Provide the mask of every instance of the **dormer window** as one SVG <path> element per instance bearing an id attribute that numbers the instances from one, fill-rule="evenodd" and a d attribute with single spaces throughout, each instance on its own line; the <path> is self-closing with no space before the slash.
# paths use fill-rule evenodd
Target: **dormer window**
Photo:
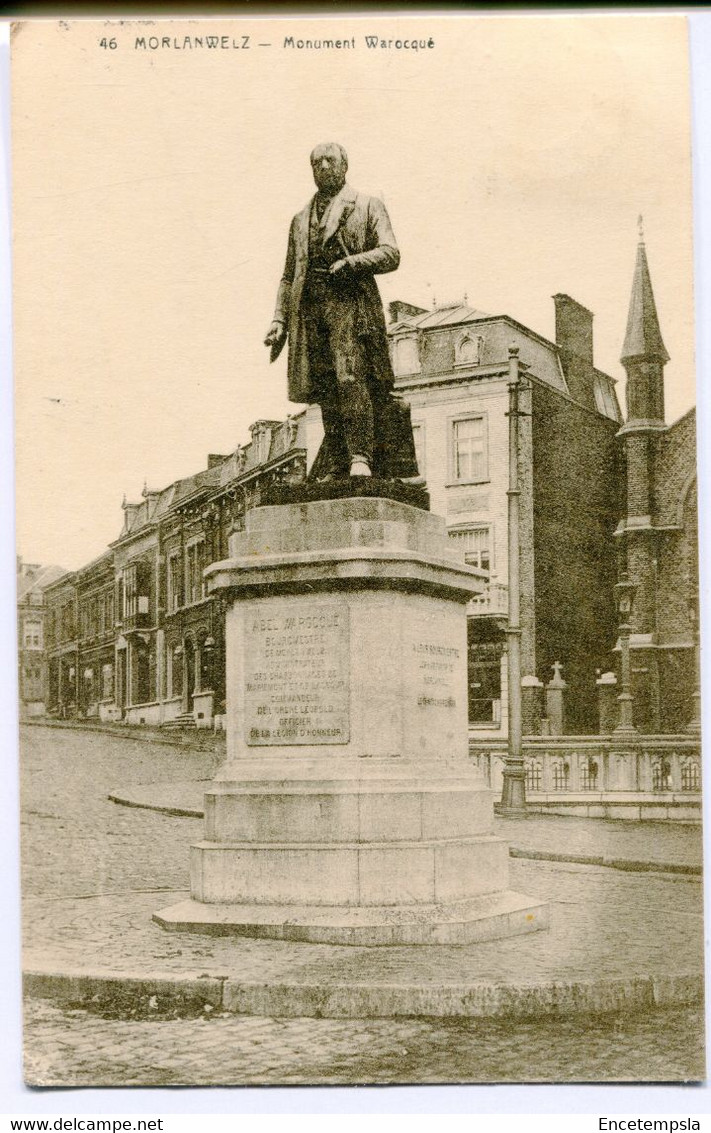
<path id="1" fill-rule="evenodd" d="M 620 419 L 613 390 L 607 378 L 602 375 L 596 375 L 594 381 L 594 393 L 595 401 L 598 412 L 604 416 L 616 421 Z"/>
<path id="2" fill-rule="evenodd" d="M 419 373 L 421 369 L 418 340 L 416 335 L 397 338 L 394 343 L 393 366 L 395 374 L 401 376 Z"/>
<path id="3" fill-rule="evenodd" d="M 470 331 L 467 331 L 459 337 L 455 345 L 455 365 L 460 366 L 464 366 L 479 365 L 481 360 L 481 353 L 484 339 L 481 335 L 477 335 Z"/>

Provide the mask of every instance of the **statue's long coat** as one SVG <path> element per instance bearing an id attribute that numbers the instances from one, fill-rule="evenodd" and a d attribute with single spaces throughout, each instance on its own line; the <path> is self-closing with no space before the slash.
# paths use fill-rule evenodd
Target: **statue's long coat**
<path id="1" fill-rule="evenodd" d="M 381 200 L 358 193 L 346 184 L 326 209 L 320 223 L 323 229 L 323 249 L 331 262 L 346 257 L 355 281 L 354 300 L 359 305 L 358 337 L 363 338 L 373 377 L 391 387 L 394 380 L 388 350 L 386 329 L 382 303 L 374 275 L 393 271 L 398 267 L 400 256 L 387 212 Z M 291 224 L 285 268 L 278 292 L 274 319 L 284 323 L 288 331 L 288 395 L 291 401 L 302 403 L 311 400 L 312 392 L 305 326 L 301 303 L 308 265 L 310 218 L 313 200 L 294 217 Z"/>

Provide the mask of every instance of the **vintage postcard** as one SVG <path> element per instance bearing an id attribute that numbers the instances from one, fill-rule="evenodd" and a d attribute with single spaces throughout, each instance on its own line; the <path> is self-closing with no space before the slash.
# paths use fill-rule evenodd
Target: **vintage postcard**
<path id="1" fill-rule="evenodd" d="M 699 618 L 689 75 L 686 19 L 677 15 L 340 16 L 151 20 L 30 20 L 12 25 L 12 170 L 25 1079 L 31 1086 L 300 1085 L 702 1081 L 704 1069 Z"/>

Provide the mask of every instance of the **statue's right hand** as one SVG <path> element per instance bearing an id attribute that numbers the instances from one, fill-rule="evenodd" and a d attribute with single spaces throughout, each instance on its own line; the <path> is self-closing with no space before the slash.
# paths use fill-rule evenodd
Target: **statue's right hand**
<path id="1" fill-rule="evenodd" d="M 287 335 L 286 328 L 280 321 L 273 321 L 264 340 L 264 344 L 269 347 L 279 345 L 285 340 Z"/>

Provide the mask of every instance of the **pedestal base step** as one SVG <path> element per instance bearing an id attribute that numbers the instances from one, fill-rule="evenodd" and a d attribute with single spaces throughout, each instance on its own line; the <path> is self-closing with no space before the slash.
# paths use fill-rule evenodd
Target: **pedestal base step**
<path id="1" fill-rule="evenodd" d="M 310 481 L 293 485 L 276 484 L 262 490 L 261 506 L 273 506 L 299 504 L 346 498 L 384 498 L 407 504 L 429 512 L 430 503 L 429 495 L 423 484 L 406 483 L 400 480 L 386 480 L 376 477 L 357 476 L 340 480 L 322 481 Z"/>
<path id="2" fill-rule="evenodd" d="M 493 894 L 445 904 L 358 907 L 336 906 L 210 904 L 187 900 L 154 914 L 152 919 L 165 930 L 218 935 L 238 935 L 282 940 L 357 946 L 432 944 L 464 945 L 516 936 L 548 928 L 548 905 L 507 889 Z"/>

